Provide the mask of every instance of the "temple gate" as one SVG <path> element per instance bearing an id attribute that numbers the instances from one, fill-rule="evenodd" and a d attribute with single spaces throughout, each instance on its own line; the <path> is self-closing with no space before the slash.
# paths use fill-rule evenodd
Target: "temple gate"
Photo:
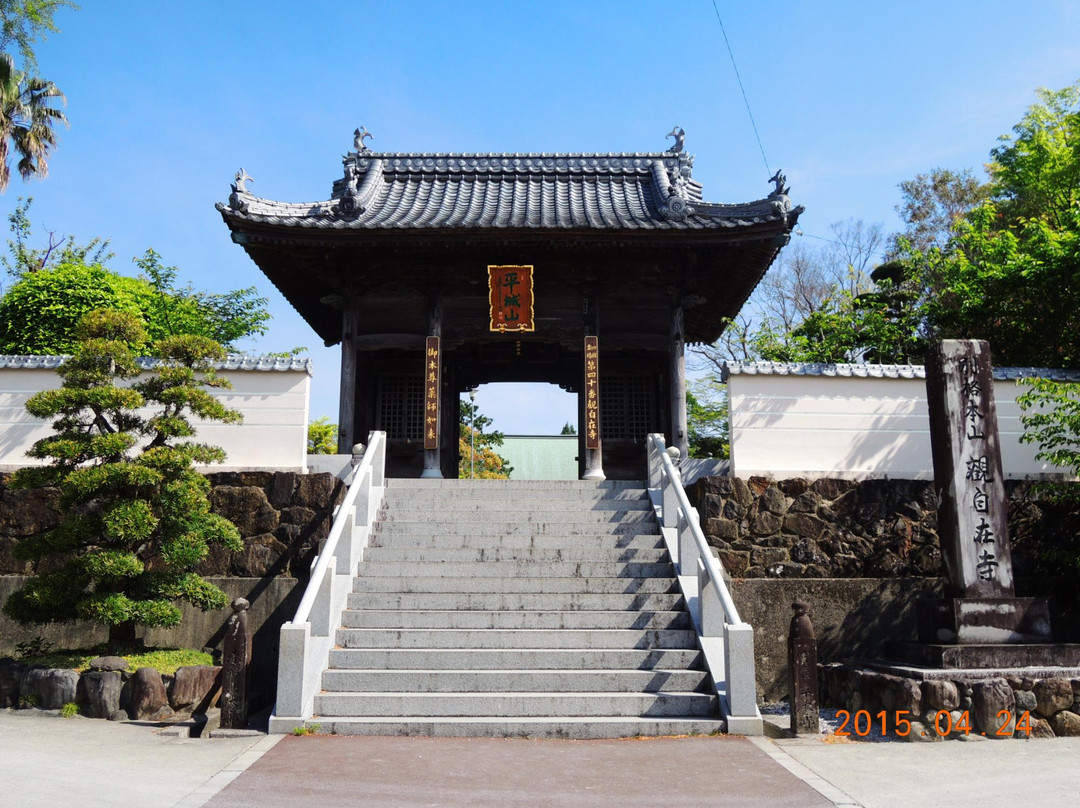
<path id="1" fill-rule="evenodd" d="M 586 479 L 642 479 L 646 471 L 646 434 L 660 431 L 685 453 L 687 446 L 684 351 L 687 343 L 713 342 L 745 301 L 788 238 L 803 208 L 792 206 L 780 171 L 767 198 L 743 204 L 709 204 L 691 173 L 694 158 L 683 151 L 682 129 L 675 128 L 675 145 L 668 151 L 624 154 L 433 154 L 372 152 L 364 141 L 371 136 L 360 129 L 327 201 L 288 203 L 254 197 L 247 189 L 248 174 L 238 172 L 228 203 L 217 205 L 234 238 L 328 346 L 341 343 L 340 451 L 344 452 L 374 429 L 387 431 L 387 473 L 392 476 L 458 476 L 458 394 L 489 382 L 550 382 L 579 395 L 579 470 Z"/>

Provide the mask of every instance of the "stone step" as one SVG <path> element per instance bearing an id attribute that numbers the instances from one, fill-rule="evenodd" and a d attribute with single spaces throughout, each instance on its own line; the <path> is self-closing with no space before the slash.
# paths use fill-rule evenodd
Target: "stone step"
<path id="1" fill-rule="evenodd" d="M 485 593 L 475 592 L 417 593 L 389 592 L 353 593 L 348 594 L 348 610 L 392 610 L 525 611 L 668 611 L 685 609 L 685 602 L 680 594 L 514 593 L 495 592 Z"/>
<path id="2" fill-rule="evenodd" d="M 459 497 L 448 499 L 444 497 L 404 497 L 398 495 L 383 497 L 381 510 L 388 515 L 400 513 L 428 513 L 433 511 L 467 518 L 470 513 L 487 513 L 493 511 L 517 513 L 541 513 L 571 508 L 584 513 L 621 513 L 652 512 L 652 504 L 645 496 L 634 499 L 583 499 L 579 497 L 564 498 L 532 497 L 526 498 L 509 496 L 502 499 Z"/>
<path id="3" fill-rule="evenodd" d="M 676 577 L 633 578 L 611 577 L 481 577 L 467 574 L 454 576 L 433 574 L 404 578 L 370 576 L 354 577 L 353 592 L 430 593 L 532 593 L 537 594 L 562 593 L 627 594 L 631 595 L 680 593 Z"/>
<path id="4" fill-rule="evenodd" d="M 504 480 L 405 478 L 387 478 L 386 483 L 388 490 L 399 489 L 421 489 L 438 490 L 451 494 L 464 491 L 477 490 L 489 492 L 504 490 L 518 491 L 537 490 L 544 492 L 587 491 L 599 491 L 612 492 L 646 488 L 642 480 L 608 480 L 599 482 L 579 480 Z"/>
<path id="5" fill-rule="evenodd" d="M 548 548 L 498 547 L 474 548 L 414 547 L 395 543 L 389 546 L 368 547 L 364 552 L 364 561 L 371 563 L 391 562 L 430 563 L 455 562 L 481 563 L 508 562 L 550 563 L 591 561 L 613 563 L 670 563 L 670 557 L 666 549 L 653 549 L 585 547 Z"/>
<path id="6" fill-rule="evenodd" d="M 500 561 L 458 562 L 454 561 L 380 562 L 359 562 L 359 578 L 387 577 L 404 579 L 410 576 L 481 577 L 493 577 L 500 578 L 521 577 L 533 580 L 546 577 L 584 578 L 588 577 L 635 578 L 672 577 L 675 573 L 671 562 L 640 562 L 568 561 L 560 562 Z"/>
<path id="7" fill-rule="evenodd" d="M 474 649 L 572 649 L 577 648 L 606 649 L 697 648 L 697 636 L 693 630 L 656 629 L 652 630 L 622 629 L 567 629 L 563 630 L 523 629 L 385 629 L 339 628 L 336 635 L 337 645 L 346 648 L 459 648 L 464 656 Z"/>
<path id="8" fill-rule="evenodd" d="M 649 717 L 691 716 L 712 717 L 717 710 L 717 698 L 712 693 L 659 692 L 651 693 L 389 693 L 319 693 L 315 699 L 316 720 L 320 716 L 440 717 L 549 717 L 572 716 L 626 716 Z"/>
<path id="9" fill-rule="evenodd" d="M 383 610 L 345 610 L 342 616 L 342 628 L 422 629 L 538 629 L 549 630 L 572 629 L 636 629 L 641 630 L 664 629 L 692 629 L 693 625 L 688 614 L 680 611 L 534 611 Z"/>
<path id="10" fill-rule="evenodd" d="M 323 673 L 322 689 L 331 692 L 391 692 L 414 693 L 572 692 L 705 692 L 709 686 L 709 675 L 703 670 L 445 670 L 366 670 L 330 669 Z"/>
<path id="11" fill-rule="evenodd" d="M 660 535 L 637 535 L 627 534 L 615 536 L 608 535 L 576 536 L 534 536 L 525 534 L 512 536 L 456 535 L 430 535 L 418 530 L 408 535 L 396 535 L 376 534 L 371 537 L 376 543 L 369 545 L 373 547 L 420 547 L 454 549 L 475 548 L 520 548 L 555 549 L 568 548 L 625 549 L 664 549 L 665 545 Z"/>
<path id="12" fill-rule="evenodd" d="M 508 524 L 525 524 L 569 522 L 596 523 L 646 521 L 655 520 L 655 515 L 651 508 L 583 508 L 572 503 L 548 503 L 545 507 L 533 508 L 521 508 L 515 500 L 508 500 L 505 504 L 485 502 L 474 508 L 447 508 L 434 501 L 428 507 L 406 508 L 385 505 L 380 509 L 379 518 L 384 521 L 417 521 L 422 522 L 439 521 L 472 523 L 478 521 L 492 521 Z"/>
<path id="13" fill-rule="evenodd" d="M 608 670 L 615 669 L 660 670 L 700 668 L 703 663 L 702 653 L 697 648 L 679 649 L 473 649 L 464 652 L 456 649 L 413 649 L 391 648 L 369 649 L 335 648 L 330 651 L 329 664 L 331 669 L 448 670 Z"/>
<path id="14" fill-rule="evenodd" d="M 582 536 L 607 536 L 628 534 L 637 535 L 660 535 L 659 527 L 655 520 L 641 520 L 621 522 L 550 521 L 527 523 L 517 523 L 499 520 L 487 519 L 469 522 L 459 521 L 376 522 L 373 531 L 374 536 L 445 535 L 461 536 L 466 535 L 482 535 L 496 538 L 502 536 L 524 536 L 547 535 L 567 537 Z"/>
<path id="15" fill-rule="evenodd" d="M 324 718 L 311 721 L 319 724 L 319 732 L 342 735 L 381 736 L 516 738 L 579 740 L 591 740 L 647 737 L 720 734 L 726 731 L 726 723 L 719 718 L 708 719 L 689 717 L 650 718 L 585 716 L 581 717 L 547 717 L 495 719 L 490 717 L 418 718 Z"/>

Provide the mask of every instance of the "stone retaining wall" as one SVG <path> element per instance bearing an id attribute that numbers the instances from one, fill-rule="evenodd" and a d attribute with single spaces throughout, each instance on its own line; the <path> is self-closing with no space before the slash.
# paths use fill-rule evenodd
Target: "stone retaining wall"
<path id="1" fill-rule="evenodd" d="M 735 578 L 856 578 L 941 577 L 946 574 L 937 531 L 936 493 L 931 481 L 893 480 L 787 479 L 711 477 L 698 480 L 687 489 L 692 503 L 697 507 L 709 544 L 716 547 L 726 570 Z M 1036 495 L 1029 482 L 1006 482 L 1014 565 L 1017 577 L 1058 576 L 1070 558 L 1080 559 L 1080 514 Z"/>
<path id="2" fill-rule="evenodd" d="M 869 722 L 880 728 L 883 720 L 888 732 L 912 741 L 969 740 L 972 735 L 990 739 L 1080 737 L 1080 678 L 1024 676 L 915 679 L 885 673 L 853 665 L 827 664 L 819 668 L 819 687 L 822 706 L 838 707 L 846 711 L 851 722 L 845 728 L 853 737 L 863 733 Z M 855 725 L 854 716 L 863 711 L 859 726 Z"/>

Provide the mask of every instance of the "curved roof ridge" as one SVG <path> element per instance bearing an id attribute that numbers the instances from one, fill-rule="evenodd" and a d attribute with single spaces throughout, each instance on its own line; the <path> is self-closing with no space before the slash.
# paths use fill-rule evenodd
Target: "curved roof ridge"
<path id="1" fill-rule="evenodd" d="M 271 354 L 228 354 L 224 360 L 216 361 L 213 366 L 218 370 L 271 371 L 303 371 L 313 375 L 313 361 L 307 357 L 282 356 Z M 0 369 L 55 369 L 69 359 L 71 355 L 8 355 L 0 354 Z M 149 357 L 137 357 L 136 362 L 144 369 L 153 369 L 161 360 Z"/>
<path id="2" fill-rule="evenodd" d="M 925 379 L 925 369 L 923 365 L 907 364 L 843 363 L 777 362 L 759 360 L 747 362 L 725 362 L 722 366 L 722 378 L 725 382 L 731 375 L 786 375 L 873 378 Z M 1057 381 L 1080 382 L 1080 370 L 1024 367 L 995 367 L 991 368 L 995 380 L 1016 380 L 1028 378 L 1043 378 Z"/>

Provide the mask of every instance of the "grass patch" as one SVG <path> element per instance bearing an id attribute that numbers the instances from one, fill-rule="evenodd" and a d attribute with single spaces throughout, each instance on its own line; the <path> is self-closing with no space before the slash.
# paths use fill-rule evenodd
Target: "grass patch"
<path id="1" fill-rule="evenodd" d="M 79 707 L 77 703 L 73 702 L 69 702 L 64 704 L 60 711 L 60 715 L 65 718 L 73 718 L 79 714 Z"/>
<path id="2" fill-rule="evenodd" d="M 173 674 L 178 667 L 200 665 L 213 665 L 213 660 L 211 655 L 200 650 L 189 649 L 163 648 L 150 649 L 144 648 L 134 649 L 128 653 L 113 654 L 104 644 L 94 647 L 70 650 L 51 650 L 40 653 L 21 656 L 19 660 L 30 665 L 36 665 L 50 668 L 67 668 L 82 671 L 87 670 L 92 659 L 105 655 L 118 655 L 125 659 L 132 671 L 142 667 L 153 667 L 163 674 Z"/>

